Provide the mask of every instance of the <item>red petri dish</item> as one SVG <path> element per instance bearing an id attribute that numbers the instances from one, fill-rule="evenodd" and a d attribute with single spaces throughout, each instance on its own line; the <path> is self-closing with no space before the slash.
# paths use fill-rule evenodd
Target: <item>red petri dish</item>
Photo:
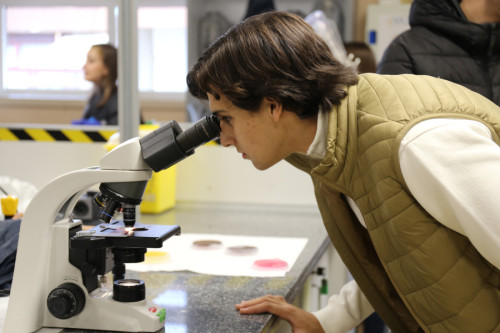
<path id="1" fill-rule="evenodd" d="M 285 270 L 288 268 L 288 264 L 286 261 L 276 258 L 274 259 L 268 259 L 256 260 L 253 264 L 253 268 L 260 270 Z"/>

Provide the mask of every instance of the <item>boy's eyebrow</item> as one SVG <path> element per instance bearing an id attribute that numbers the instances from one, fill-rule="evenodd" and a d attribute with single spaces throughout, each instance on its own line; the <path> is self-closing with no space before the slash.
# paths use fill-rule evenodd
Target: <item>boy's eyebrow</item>
<path id="1" fill-rule="evenodd" d="M 215 110 L 217 111 L 212 111 L 212 115 L 218 116 L 219 113 L 224 112 L 223 110 Z"/>

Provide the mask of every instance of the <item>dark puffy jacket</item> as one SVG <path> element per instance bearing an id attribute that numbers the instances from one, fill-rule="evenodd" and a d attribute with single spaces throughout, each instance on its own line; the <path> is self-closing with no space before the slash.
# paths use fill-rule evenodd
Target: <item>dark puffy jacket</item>
<path id="1" fill-rule="evenodd" d="M 9 289 L 11 288 L 12 281 L 14 270 L 20 227 L 21 220 L 0 220 L 0 290 Z"/>
<path id="2" fill-rule="evenodd" d="M 459 5 L 460 0 L 414 0 L 411 7 L 409 19 L 411 29 L 398 36 L 387 48 L 378 66 L 377 72 L 384 74 L 395 74 L 408 73 L 429 75 L 442 78 L 462 85 L 481 94 L 500 106 L 500 23 L 492 24 L 476 24 L 468 21 Z"/>

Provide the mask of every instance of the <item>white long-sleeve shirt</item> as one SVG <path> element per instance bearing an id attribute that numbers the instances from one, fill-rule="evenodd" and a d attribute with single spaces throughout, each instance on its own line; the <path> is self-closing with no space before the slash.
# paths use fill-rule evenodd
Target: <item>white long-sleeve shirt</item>
<path id="1" fill-rule="evenodd" d="M 414 126 L 403 138 L 399 151 L 400 165 L 404 179 L 413 195 L 422 207 L 438 221 L 447 227 L 467 237 L 479 252 L 493 265 L 500 269 L 500 178 L 498 174 L 500 167 L 500 148 L 492 139 L 490 130 L 480 122 L 462 119 L 434 119 L 424 121 Z M 345 332 L 353 328 L 374 311 L 371 305 L 361 291 L 355 281 L 349 281 L 337 295 L 330 298 L 326 307 L 314 313 L 320 322 L 326 333 L 336 333 Z M 327 116 L 318 117 L 318 129 L 314 140 L 307 154 L 313 156 L 324 156 L 327 148 L 323 143 L 327 134 Z M 363 225 L 364 221 L 353 200 L 348 197 L 348 202 Z"/>

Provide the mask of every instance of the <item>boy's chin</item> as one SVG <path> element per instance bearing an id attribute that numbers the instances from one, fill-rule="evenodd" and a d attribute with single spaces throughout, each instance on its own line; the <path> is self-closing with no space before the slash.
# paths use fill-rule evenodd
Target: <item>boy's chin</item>
<path id="1" fill-rule="evenodd" d="M 261 163 L 252 161 L 252 163 L 257 170 L 263 171 L 268 169 L 277 163 Z"/>

